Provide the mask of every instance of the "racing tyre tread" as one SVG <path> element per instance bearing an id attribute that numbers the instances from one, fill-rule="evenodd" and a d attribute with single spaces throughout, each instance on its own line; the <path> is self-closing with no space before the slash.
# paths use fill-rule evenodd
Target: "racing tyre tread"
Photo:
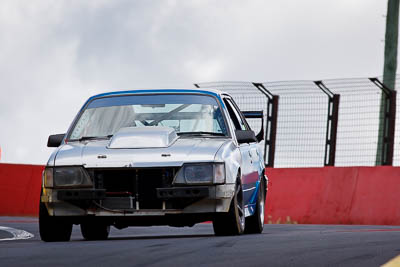
<path id="1" fill-rule="evenodd" d="M 41 239 L 46 242 L 52 242 L 69 241 L 71 236 L 72 228 L 72 223 L 67 222 L 64 218 L 50 216 L 44 203 L 40 203 L 39 210 L 39 231 Z"/>
<path id="2" fill-rule="evenodd" d="M 224 236 L 239 235 L 243 233 L 245 228 L 244 208 L 243 201 L 243 193 L 241 184 L 239 179 L 236 184 L 235 190 L 235 194 L 231 202 L 230 208 L 228 213 L 222 213 L 217 215 L 213 221 L 213 226 L 214 232 L 216 236 Z M 242 217 L 242 223 L 240 222 Z"/>
<path id="3" fill-rule="evenodd" d="M 86 240 L 105 240 L 108 238 L 110 231 L 110 226 L 105 224 L 91 223 L 87 222 L 83 222 L 80 226 L 82 235 Z"/>

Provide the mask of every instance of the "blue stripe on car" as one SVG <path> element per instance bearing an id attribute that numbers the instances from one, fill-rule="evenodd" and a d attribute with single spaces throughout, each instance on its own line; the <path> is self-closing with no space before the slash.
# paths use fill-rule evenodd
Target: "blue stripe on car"
<path id="1" fill-rule="evenodd" d="M 258 191 L 260 190 L 258 190 L 260 183 L 260 181 L 257 181 L 256 183 L 256 187 L 254 192 L 251 198 L 250 199 L 249 203 L 251 204 L 255 204 L 256 202 L 256 201 L 258 195 Z"/>
<path id="2" fill-rule="evenodd" d="M 125 95 L 128 94 L 149 93 L 195 93 L 206 94 L 214 96 L 220 101 L 221 105 L 223 108 L 225 107 L 223 102 L 219 94 L 210 91 L 202 90 L 191 90 L 171 89 L 157 89 L 155 90 L 138 90 L 120 91 L 104 93 L 93 96 L 88 99 L 84 106 L 86 106 L 87 103 L 96 98 L 111 96 Z"/>

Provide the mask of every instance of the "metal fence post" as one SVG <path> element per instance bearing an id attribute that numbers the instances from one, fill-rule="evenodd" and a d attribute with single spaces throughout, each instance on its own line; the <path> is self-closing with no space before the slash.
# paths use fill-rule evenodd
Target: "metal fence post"
<path id="1" fill-rule="evenodd" d="M 264 160 L 266 167 L 274 167 L 275 151 L 276 144 L 277 122 L 278 110 L 279 96 L 273 94 L 268 90 L 265 87 L 262 83 L 253 83 L 254 86 L 263 94 L 268 98 L 267 111 L 267 118 L 265 132 Z"/>
<path id="2" fill-rule="evenodd" d="M 383 139 L 381 143 L 382 144 L 381 148 L 378 148 L 378 154 L 380 150 L 382 157 L 382 165 L 392 166 L 393 162 L 394 144 L 395 129 L 396 109 L 396 91 L 390 89 L 386 86 L 380 81 L 376 78 L 370 78 L 368 79 L 376 85 L 376 86 L 380 88 L 385 96 L 384 101 L 384 119 L 383 136 L 382 134 Z"/>
<path id="3" fill-rule="evenodd" d="M 324 166 L 335 166 L 336 143 L 337 135 L 338 117 L 339 109 L 340 95 L 332 93 L 324 84 L 322 81 L 313 81 L 328 97 L 328 114 L 327 119 L 326 136 L 325 149 L 324 162 Z"/>

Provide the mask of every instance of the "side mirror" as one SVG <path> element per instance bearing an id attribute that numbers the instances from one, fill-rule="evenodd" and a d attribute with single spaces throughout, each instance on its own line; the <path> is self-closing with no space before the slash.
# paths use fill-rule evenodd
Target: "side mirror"
<path id="1" fill-rule="evenodd" d="M 236 130 L 235 132 L 237 140 L 239 144 L 246 143 L 258 142 L 253 131 L 249 130 Z"/>
<path id="2" fill-rule="evenodd" d="M 64 138 L 65 134 L 56 134 L 54 135 L 50 135 L 48 139 L 47 146 L 48 147 L 56 147 L 60 146 Z"/>
<path id="3" fill-rule="evenodd" d="M 261 119 L 261 128 L 259 132 L 256 136 L 258 142 L 262 141 L 264 138 L 264 121 L 263 112 L 262 110 L 260 111 L 244 111 L 242 112 L 245 118 L 248 119 Z"/>

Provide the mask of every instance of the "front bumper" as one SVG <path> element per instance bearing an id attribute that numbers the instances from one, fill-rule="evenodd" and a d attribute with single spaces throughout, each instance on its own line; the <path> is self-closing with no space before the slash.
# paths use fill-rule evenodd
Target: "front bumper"
<path id="1" fill-rule="evenodd" d="M 181 187 L 161 188 L 157 188 L 157 197 L 160 199 L 169 200 L 169 199 L 190 198 L 202 198 L 210 196 L 209 187 L 205 186 L 198 186 L 196 187 Z"/>
<path id="2" fill-rule="evenodd" d="M 41 197 L 41 202 L 46 204 L 50 216 L 133 216 L 161 216 L 177 214 L 193 214 L 223 212 L 228 212 L 231 200 L 234 194 L 234 184 L 223 184 L 225 185 L 202 186 L 189 186 L 161 188 L 156 188 L 157 198 L 163 203 L 160 207 L 155 209 L 141 208 L 147 203 L 141 203 L 132 196 L 110 197 L 103 189 L 52 189 L 44 188 Z"/>
<path id="3" fill-rule="evenodd" d="M 102 200 L 106 198 L 106 190 L 104 189 L 65 189 L 61 190 L 57 190 L 57 199 L 63 201 L 70 201 L 89 200 Z"/>

